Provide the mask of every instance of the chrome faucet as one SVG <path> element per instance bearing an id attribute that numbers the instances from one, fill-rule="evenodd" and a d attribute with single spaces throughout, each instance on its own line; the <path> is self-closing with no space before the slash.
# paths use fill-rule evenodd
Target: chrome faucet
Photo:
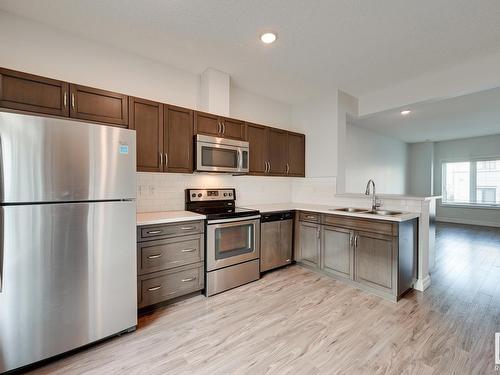
<path id="1" fill-rule="evenodd" d="M 378 199 L 376 195 L 376 191 L 375 182 L 371 179 L 370 179 L 367 184 L 366 187 L 365 195 L 370 196 L 368 195 L 372 194 L 372 207 L 371 209 L 375 211 L 376 210 L 379 208 L 380 208 L 381 204 L 380 200 Z M 373 186 L 372 189 L 371 193 L 370 190 L 371 185 Z"/>

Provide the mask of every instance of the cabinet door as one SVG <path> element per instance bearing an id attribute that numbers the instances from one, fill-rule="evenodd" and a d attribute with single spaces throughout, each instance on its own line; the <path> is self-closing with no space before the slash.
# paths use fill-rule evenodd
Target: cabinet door
<path id="1" fill-rule="evenodd" d="M 70 117 L 92 121 L 101 122 L 123 127 L 128 127 L 128 96 L 108 91 L 72 84 L 70 86 L 71 96 Z"/>
<path id="2" fill-rule="evenodd" d="M 303 177 L 305 176 L 305 135 L 297 133 L 288 132 L 287 136 L 288 146 L 288 157 L 287 174 L 292 176 Z"/>
<path id="3" fill-rule="evenodd" d="M 397 244 L 392 236 L 363 232 L 355 232 L 355 245 L 354 252 L 355 266 L 354 275 L 356 281 L 371 287 L 387 292 L 392 292 L 396 285 L 396 272 L 394 267 L 396 260 L 394 255 Z"/>
<path id="4" fill-rule="evenodd" d="M 240 140 L 244 140 L 246 138 L 245 129 L 245 122 L 237 120 L 228 118 L 221 118 L 222 128 L 222 137 Z"/>
<path id="5" fill-rule="evenodd" d="M 275 175 L 285 175 L 287 167 L 286 166 L 288 158 L 287 132 L 279 129 L 269 128 L 268 133 L 269 134 L 268 141 L 268 158 L 270 170 L 270 174 Z"/>
<path id="6" fill-rule="evenodd" d="M 293 242 L 293 220 L 284 220 L 280 222 L 280 233 L 281 265 L 287 264 L 291 263 L 292 256 Z"/>
<path id="7" fill-rule="evenodd" d="M 306 222 L 300 222 L 299 231 L 300 261 L 307 265 L 314 267 L 319 267 L 320 238 L 320 225 Z"/>
<path id="8" fill-rule="evenodd" d="M 202 134 L 215 136 L 220 137 L 222 136 L 221 132 L 222 128 L 220 124 L 219 116 L 201 112 L 195 112 L 195 130 L 196 134 Z"/>
<path id="9" fill-rule="evenodd" d="M 347 229 L 328 226 L 323 226 L 321 252 L 321 268 L 328 273 L 347 278 L 351 278 L 353 271 L 353 253 L 352 249 L 353 235 L 352 231 Z"/>
<path id="10" fill-rule="evenodd" d="M 69 116 L 69 84 L 65 82 L 59 81 L 6 69 L 0 68 L 0 107 L 59 116 Z"/>
<path id="11" fill-rule="evenodd" d="M 188 109 L 164 105 L 164 147 L 166 171 L 170 172 L 191 173 L 193 170 L 193 111 Z"/>
<path id="12" fill-rule="evenodd" d="M 147 172 L 163 172 L 163 105 L 159 103 L 149 101 L 137 98 L 130 98 L 130 128 L 136 130 L 137 158 L 137 170 Z"/>
<path id="13" fill-rule="evenodd" d="M 249 174 L 262 175 L 266 173 L 267 151 L 267 127 L 259 125 L 253 124 L 247 124 L 247 139 L 249 143 Z"/>

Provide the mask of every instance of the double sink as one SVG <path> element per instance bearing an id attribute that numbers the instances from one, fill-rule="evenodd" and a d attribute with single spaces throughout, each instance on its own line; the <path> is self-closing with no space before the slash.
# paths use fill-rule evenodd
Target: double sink
<path id="1" fill-rule="evenodd" d="M 359 213 L 377 215 L 389 216 L 393 216 L 402 214 L 403 213 L 398 211 L 382 210 L 369 210 L 349 207 L 347 208 L 330 209 L 330 211 L 334 211 L 352 213 Z"/>

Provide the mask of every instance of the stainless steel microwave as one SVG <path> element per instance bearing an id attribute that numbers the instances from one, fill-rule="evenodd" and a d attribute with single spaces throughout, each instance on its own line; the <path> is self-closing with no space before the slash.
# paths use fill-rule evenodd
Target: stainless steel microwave
<path id="1" fill-rule="evenodd" d="M 204 135 L 196 135 L 196 171 L 205 172 L 243 173 L 249 172 L 249 143 L 245 141 L 240 141 Z"/>

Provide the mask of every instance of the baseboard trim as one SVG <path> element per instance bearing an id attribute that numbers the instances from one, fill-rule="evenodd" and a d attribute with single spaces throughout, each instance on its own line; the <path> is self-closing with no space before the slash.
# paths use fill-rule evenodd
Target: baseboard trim
<path id="1" fill-rule="evenodd" d="M 458 219 L 454 218 L 436 217 L 436 221 L 439 222 L 451 223 L 469 225 L 481 226 L 496 227 L 500 227 L 500 222 L 494 222 L 484 221 L 472 220 L 464 218 L 462 218 Z"/>
<path id="2" fill-rule="evenodd" d="M 431 280 L 430 275 L 428 275 L 423 279 L 417 279 L 413 287 L 415 289 L 422 292 L 426 290 L 431 284 Z"/>

